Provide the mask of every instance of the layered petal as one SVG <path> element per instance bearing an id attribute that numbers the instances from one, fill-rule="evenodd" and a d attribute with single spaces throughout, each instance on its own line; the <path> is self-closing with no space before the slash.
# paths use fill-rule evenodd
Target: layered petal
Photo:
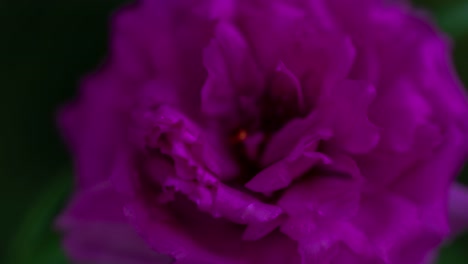
<path id="1" fill-rule="evenodd" d="M 318 109 L 322 118 L 324 123 L 328 124 L 333 127 L 334 131 L 333 143 L 341 148 L 345 151 L 352 153 L 366 153 L 372 150 L 377 144 L 380 137 L 379 132 L 379 128 L 369 121 L 368 108 L 375 96 L 376 92 L 375 87 L 365 82 L 347 80 L 339 83 L 323 98 Z"/>
<path id="2" fill-rule="evenodd" d="M 107 264 L 117 263 L 122 264 L 168 264 L 172 262 L 170 257 L 155 253 L 148 247 L 127 222 L 123 212 L 122 199 L 114 192 L 109 184 L 102 184 L 77 194 L 65 212 L 62 213 L 57 223 L 58 228 L 64 233 L 64 239 L 63 244 L 67 254 L 80 263 Z"/>
<path id="3" fill-rule="evenodd" d="M 331 162 L 327 156 L 317 151 L 318 142 L 321 139 L 319 134 L 318 136 L 314 136 L 304 137 L 288 155 L 282 159 L 270 165 L 252 178 L 245 186 L 249 189 L 257 192 L 268 193 L 273 192 L 287 187 L 295 180 L 302 176 L 316 165 L 319 164 L 326 164 Z"/>
<path id="4" fill-rule="evenodd" d="M 468 191 L 466 186 L 458 185 L 453 185 L 450 192 L 449 205 L 450 218 L 450 222 L 451 230 L 452 234 L 456 234 L 465 230 L 468 228 Z"/>
<path id="5" fill-rule="evenodd" d="M 241 237 L 241 227 L 227 221 L 214 218 L 197 210 L 195 205 L 184 198 L 166 207 L 143 208 L 138 204 L 129 204 L 126 208 L 126 212 L 131 222 L 136 226 L 138 231 L 154 250 L 171 255 L 176 259 L 176 263 L 204 263 L 208 264 L 227 263 L 272 263 L 276 264 L 289 263 L 299 263 L 298 257 L 294 243 L 283 235 L 277 233 L 273 233 L 258 241 L 244 241 Z"/>

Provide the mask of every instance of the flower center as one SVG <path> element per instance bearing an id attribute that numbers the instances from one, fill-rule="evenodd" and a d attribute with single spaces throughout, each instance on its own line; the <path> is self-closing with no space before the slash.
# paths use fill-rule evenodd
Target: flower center
<path id="1" fill-rule="evenodd" d="M 242 181 L 247 181 L 263 169 L 259 162 L 272 136 L 280 130 L 292 119 L 305 116 L 304 100 L 300 85 L 296 78 L 281 65 L 272 75 L 269 79 L 265 91 L 261 97 L 257 99 L 258 113 L 253 120 L 250 116 L 241 117 L 241 120 L 249 120 L 242 123 L 230 133 L 229 140 L 232 151 L 242 169 L 241 175 Z"/>

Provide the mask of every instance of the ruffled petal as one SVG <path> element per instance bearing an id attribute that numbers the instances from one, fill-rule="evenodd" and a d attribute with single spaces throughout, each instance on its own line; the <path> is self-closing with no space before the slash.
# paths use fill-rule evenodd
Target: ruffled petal
<path id="1" fill-rule="evenodd" d="M 317 152 L 317 146 L 320 138 L 316 137 L 306 137 L 300 142 L 291 153 L 283 159 L 271 165 L 252 178 L 245 186 L 249 189 L 257 192 L 268 193 L 273 192 L 288 187 L 293 181 L 301 176 L 316 165 L 321 163 L 323 164 L 330 163 L 329 159 L 324 154 Z"/>
<path id="2" fill-rule="evenodd" d="M 411 169 L 403 173 L 393 184 L 392 189 L 396 192 L 410 199 L 419 204 L 429 204 L 436 201 L 444 200 L 447 194 L 451 184 L 457 174 L 461 169 L 467 157 L 467 141 L 466 134 L 459 130 L 459 127 L 447 127 L 441 144 L 432 152 L 430 156 L 426 157 Z M 424 188 L 421 188 L 416 192 L 414 187 L 424 184 Z M 432 179 L 429 181 L 426 179 Z"/>
<path id="3" fill-rule="evenodd" d="M 351 263 L 385 263 L 376 252 L 374 245 L 370 243 L 364 233 L 355 226 L 345 221 L 335 221 L 331 220 L 323 221 L 303 215 L 291 219 L 286 225 L 282 226 L 282 232 L 288 232 L 291 230 L 289 225 L 301 225 L 302 229 L 302 233 L 297 233 L 294 239 L 298 241 L 298 249 L 302 259 L 302 263 L 311 264 L 319 263 L 323 264 L 338 263 L 348 263 L 348 262 L 339 262 L 346 257 L 350 257 L 349 262 Z M 316 224 L 311 224 L 313 222 Z M 291 233 L 286 234 L 291 235 Z"/>
<path id="4" fill-rule="evenodd" d="M 126 205 L 125 212 L 131 222 L 140 234 L 155 251 L 170 255 L 178 261 L 186 261 L 190 260 L 196 263 L 240 263 L 238 256 L 231 254 L 225 254 L 237 248 L 232 245 L 235 240 L 230 240 L 234 234 L 233 227 L 224 222 L 214 225 L 213 221 L 206 216 L 195 214 L 192 212 L 182 212 L 185 216 L 181 218 L 171 215 L 170 210 L 157 206 L 147 207 L 143 207 L 141 203 L 131 203 Z M 223 241 L 214 231 L 222 229 L 227 241 Z M 199 225 L 198 230 L 191 230 L 190 226 L 196 226 Z M 207 231 L 208 220 L 211 226 L 211 231 Z M 200 232 L 206 232 L 203 237 Z"/>
<path id="5" fill-rule="evenodd" d="M 109 184 L 102 184 L 77 194 L 67 209 L 59 218 L 57 224 L 58 228 L 64 233 L 64 246 L 67 253 L 75 260 L 82 263 L 105 264 L 168 264 L 172 262 L 170 257 L 158 254 L 149 249 L 148 247 L 127 222 L 123 212 L 122 202 L 120 198 L 112 189 Z"/>
<path id="6" fill-rule="evenodd" d="M 315 215 L 319 218 L 329 218 L 334 220 L 351 217 L 356 211 L 359 205 L 361 183 L 353 179 L 349 179 L 340 177 L 333 177 L 332 175 L 322 176 L 318 176 L 312 179 L 297 183 L 287 189 L 283 196 L 279 200 L 278 205 L 289 215 L 293 215 L 311 214 Z"/>
<path id="7" fill-rule="evenodd" d="M 59 124 L 61 127 L 72 151 L 76 156 L 74 162 L 79 176 L 77 180 L 78 188 L 86 188 L 107 180 L 112 166 L 115 151 L 118 146 L 123 134 L 125 122 L 120 113 L 120 112 L 128 102 L 121 90 L 123 86 L 120 78 L 110 71 L 103 71 L 99 74 L 88 77 L 83 83 L 83 89 L 79 100 L 65 107 L 59 117 Z"/>
<path id="8" fill-rule="evenodd" d="M 331 139 L 333 133 L 331 129 L 320 127 L 318 123 L 318 117 L 313 113 L 304 118 L 297 118 L 290 121 L 286 124 L 278 131 L 271 136 L 263 154 L 260 159 L 261 166 L 267 166 L 279 161 L 290 154 L 294 148 L 297 148 L 300 141 L 304 139 L 304 137 L 316 137 L 315 141 Z"/>
<path id="9" fill-rule="evenodd" d="M 420 263 L 426 258 L 428 253 L 439 244 L 446 233 L 448 228 L 444 220 L 434 212 L 439 212 L 443 211 L 440 204 L 423 207 L 405 198 L 388 192 L 384 193 L 379 193 L 365 194 L 362 199 L 360 209 L 357 215 L 353 220 L 353 224 L 365 233 L 369 240 L 375 247 L 376 254 L 389 263 Z"/>
<path id="10" fill-rule="evenodd" d="M 208 77 L 201 91 L 202 103 L 202 110 L 204 114 L 214 117 L 235 118 L 239 111 L 246 111 L 250 114 L 254 114 L 256 109 L 251 109 L 254 105 L 245 104 L 249 97 L 258 97 L 261 93 L 264 86 L 261 72 L 256 64 L 246 41 L 242 35 L 233 25 L 226 23 L 222 23 L 218 25 L 215 37 L 204 51 L 204 63 L 208 73 Z"/>
<path id="11" fill-rule="evenodd" d="M 327 163 L 328 159 L 325 155 L 318 153 L 307 153 L 298 157 L 283 160 L 274 164 L 263 170 L 245 185 L 249 189 L 256 192 L 269 193 L 286 188 L 295 180 L 302 176 L 305 173 L 316 165 L 322 163 Z"/>
<path id="12" fill-rule="evenodd" d="M 237 173 L 237 166 L 233 160 L 223 148 L 218 141 L 205 135 L 198 125 L 182 113 L 167 105 L 157 105 L 142 109 L 134 114 L 136 121 L 134 131 L 135 138 L 141 150 L 152 149 L 158 149 L 163 154 L 172 158 L 179 176 L 187 175 L 183 177 L 194 178 L 195 174 L 189 171 L 193 167 L 198 167 L 207 170 L 219 179 L 228 179 Z"/>
<path id="13" fill-rule="evenodd" d="M 325 124 L 330 124 L 334 129 L 334 136 L 331 142 L 338 147 L 350 153 L 365 153 L 376 147 L 380 137 L 378 128 L 368 120 L 368 108 L 375 96 L 375 88 L 371 85 L 363 82 L 347 80 L 336 85 L 322 100 L 318 109 Z"/>
<path id="14" fill-rule="evenodd" d="M 417 129 L 424 125 L 428 125 L 433 111 L 429 101 L 420 93 L 414 88 L 418 85 L 409 81 L 400 80 L 400 82 L 396 83 L 390 90 L 381 92 L 371 106 L 369 113 L 372 121 L 381 128 L 381 142 L 388 149 L 396 151 L 400 153 L 411 150 L 414 146 L 414 142 L 416 138 Z"/>
<path id="15" fill-rule="evenodd" d="M 245 264 L 268 263 L 281 264 L 286 263 L 299 264 L 298 256 L 293 242 L 279 233 L 273 233 L 260 240 L 254 241 L 243 241 L 240 227 L 221 218 L 214 218 L 207 214 L 199 211 L 194 204 L 183 199 L 164 207 L 156 206 L 149 208 L 142 207 L 138 202 L 126 205 L 126 213 L 130 220 L 136 227 L 139 232 L 154 250 L 173 256 L 178 264 L 200 263 L 209 264 L 225 263 L 230 264 Z"/>
<path id="16" fill-rule="evenodd" d="M 449 209 L 450 217 L 449 215 L 451 230 L 452 234 L 456 234 L 463 231 L 467 230 L 468 226 L 468 188 L 459 184 L 456 184 L 451 187 L 449 202 Z"/>
<path id="17" fill-rule="evenodd" d="M 390 184 L 399 178 L 403 174 L 404 174 L 414 166 L 414 164 L 421 162 L 430 158 L 443 141 L 443 135 L 441 132 L 440 127 L 430 124 L 422 125 L 415 129 L 412 141 L 411 148 L 407 151 L 402 152 L 400 151 L 388 149 L 385 144 L 381 144 L 370 153 L 356 157 L 356 159 L 363 174 L 369 184 L 377 188 Z"/>
<path id="18" fill-rule="evenodd" d="M 207 162 L 213 156 L 204 156 L 207 152 L 201 150 L 211 146 L 204 141 L 203 133 L 197 126 L 184 116 L 167 106 L 159 106 L 156 111 L 148 111 L 142 121 L 142 133 L 139 137 L 143 142 L 145 148 L 156 149 L 171 162 L 169 166 L 164 166 L 160 163 L 154 170 L 148 171 L 150 177 L 161 186 L 183 194 L 198 205 L 199 209 L 208 212 L 217 217 L 224 217 L 236 223 L 243 224 L 256 224 L 270 221 L 278 217 L 283 212 L 279 207 L 266 204 L 243 192 L 230 187 L 221 182 L 223 174 L 215 174 Z M 175 168 L 171 170 L 160 170 L 166 167 L 170 168 L 171 164 Z M 153 162 L 158 160 L 156 156 Z"/>

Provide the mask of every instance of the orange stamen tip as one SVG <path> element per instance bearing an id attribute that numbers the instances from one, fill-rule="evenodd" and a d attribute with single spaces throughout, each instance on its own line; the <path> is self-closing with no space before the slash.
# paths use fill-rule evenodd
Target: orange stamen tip
<path id="1" fill-rule="evenodd" d="M 240 141 L 244 141 L 247 137 L 247 135 L 248 135 L 246 130 L 240 130 L 237 135 L 237 139 Z"/>

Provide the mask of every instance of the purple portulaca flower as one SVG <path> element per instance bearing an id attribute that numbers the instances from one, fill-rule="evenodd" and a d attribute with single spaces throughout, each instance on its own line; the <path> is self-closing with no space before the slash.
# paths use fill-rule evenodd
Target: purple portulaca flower
<path id="1" fill-rule="evenodd" d="M 78 100 L 63 108 L 59 121 L 75 158 L 77 185 L 73 200 L 57 222 L 64 235 L 64 245 L 71 258 L 78 263 L 144 264 L 148 263 L 211 264 L 380 264 L 416 264 L 425 262 L 429 254 L 450 234 L 450 222 L 458 232 L 468 223 L 467 214 L 462 208 L 468 204 L 467 192 L 457 185 L 449 197 L 451 187 L 468 154 L 468 104 L 462 88 L 452 69 L 447 42 L 432 25 L 405 6 L 390 1 L 376 0 L 141 0 L 119 12 L 114 18 L 110 55 L 104 67 L 84 80 Z M 453 213 L 449 221 L 449 206 Z"/>

